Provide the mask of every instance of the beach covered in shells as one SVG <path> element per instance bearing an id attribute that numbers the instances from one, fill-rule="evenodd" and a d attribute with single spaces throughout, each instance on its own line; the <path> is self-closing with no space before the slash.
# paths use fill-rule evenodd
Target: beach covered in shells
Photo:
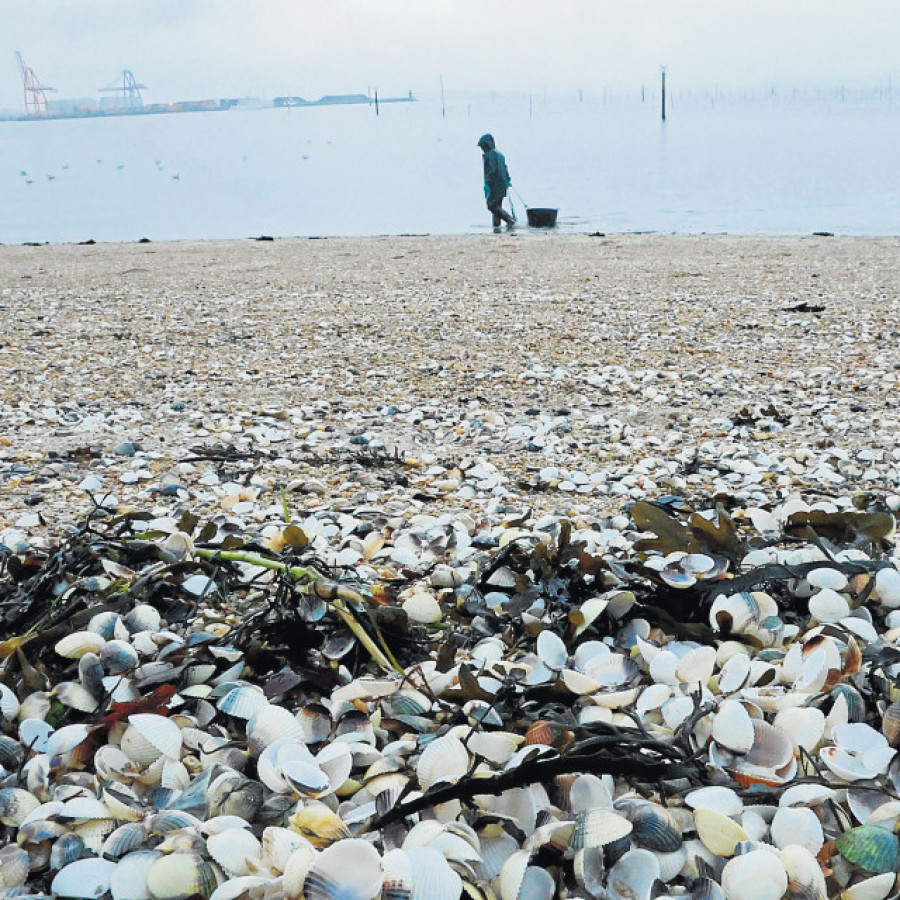
<path id="1" fill-rule="evenodd" d="M 628 898 L 879 900 L 897 895 L 900 863 L 900 559 L 894 534 L 900 498 L 897 325 L 900 239 L 524 234 L 509 235 L 0 247 L 0 358 L 5 374 L 0 403 L 0 883 L 3 898 L 49 896 L 126 900 L 376 900 Z"/>

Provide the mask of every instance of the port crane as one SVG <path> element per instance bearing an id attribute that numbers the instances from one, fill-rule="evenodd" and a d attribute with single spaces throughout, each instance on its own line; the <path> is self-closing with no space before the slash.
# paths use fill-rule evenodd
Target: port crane
<path id="1" fill-rule="evenodd" d="M 46 92 L 53 92 L 57 90 L 40 82 L 32 68 L 26 65 L 20 52 L 16 50 L 16 56 L 23 81 L 26 116 L 37 117 L 47 115 L 48 111 L 48 104 Z"/>
<path id="2" fill-rule="evenodd" d="M 103 92 L 118 92 L 122 94 L 122 102 L 123 108 L 132 109 L 141 107 L 143 103 L 140 89 L 147 89 L 147 85 L 137 82 L 131 70 L 126 69 L 122 73 L 121 78 L 106 86 L 98 89 Z"/>

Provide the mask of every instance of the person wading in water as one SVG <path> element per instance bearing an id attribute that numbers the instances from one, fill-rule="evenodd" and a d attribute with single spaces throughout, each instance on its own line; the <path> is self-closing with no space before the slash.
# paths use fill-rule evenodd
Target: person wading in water
<path id="1" fill-rule="evenodd" d="M 507 195 L 507 188 L 511 186 L 511 182 L 504 155 L 496 150 L 494 138 L 491 134 L 485 134 L 478 140 L 478 146 L 483 150 L 484 182 L 484 190 L 488 210 L 492 213 L 494 231 L 499 233 L 501 221 L 506 221 L 509 230 L 514 229 L 515 219 L 506 212 L 502 207 L 503 198 Z"/>

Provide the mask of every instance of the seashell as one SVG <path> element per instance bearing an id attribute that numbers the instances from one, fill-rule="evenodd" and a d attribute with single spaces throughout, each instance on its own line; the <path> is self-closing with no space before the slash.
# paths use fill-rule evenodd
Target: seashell
<path id="1" fill-rule="evenodd" d="M 824 588 L 809 599 L 809 614 L 819 623 L 835 623 L 848 616 L 851 612 L 849 604 L 843 596 L 830 588 Z"/>
<path id="2" fill-rule="evenodd" d="M 283 874 L 289 858 L 298 848 L 306 846 L 313 851 L 312 845 L 301 835 L 289 829 L 275 826 L 269 826 L 264 829 L 261 842 L 262 850 L 262 863 L 278 874 Z"/>
<path id="3" fill-rule="evenodd" d="M 513 853 L 503 865 L 499 878 L 500 894 L 501 900 L 548 900 L 552 900 L 555 890 L 555 882 L 544 869 L 528 865 L 531 853 L 527 850 L 521 850 Z"/>
<path id="4" fill-rule="evenodd" d="M 161 625 L 161 615 L 153 606 L 146 604 L 137 604 L 122 619 L 124 625 L 131 634 L 142 632 L 158 632 Z"/>
<path id="5" fill-rule="evenodd" d="M 146 882 L 146 874 L 151 865 L 158 859 L 162 857 L 162 852 L 155 850 L 140 850 L 128 854 L 118 861 L 110 876 L 110 891 L 114 900 L 153 900 Z"/>
<path id="6" fill-rule="evenodd" d="M 835 591 L 841 591 L 845 589 L 849 582 L 845 574 L 837 569 L 829 567 L 821 567 L 809 572 L 806 577 L 806 581 L 814 587 L 822 589 L 829 589 Z"/>
<path id="7" fill-rule="evenodd" d="M 401 607 L 407 615 L 411 621 L 421 624 L 433 624 L 441 621 L 443 614 L 439 601 L 431 594 L 422 589 L 413 593 L 404 600 Z"/>
<path id="8" fill-rule="evenodd" d="M 298 900 L 302 896 L 303 886 L 307 873 L 318 856 L 317 852 L 309 842 L 305 842 L 290 855 L 285 866 L 282 881 L 282 890 L 287 900 Z"/>
<path id="9" fill-rule="evenodd" d="M 349 839 L 328 847 L 317 857 L 307 873 L 303 886 L 304 900 L 372 900 L 381 893 L 383 882 L 381 859 L 377 851 L 367 840 Z"/>
<path id="10" fill-rule="evenodd" d="M 564 668 L 560 674 L 560 678 L 565 687 L 573 694 L 580 696 L 585 695 L 592 694 L 599 690 L 601 686 L 594 678 L 572 669 Z"/>
<path id="11" fill-rule="evenodd" d="M 663 853 L 669 853 L 679 850 L 682 844 L 682 835 L 680 826 L 668 810 L 656 803 L 642 803 L 629 807 L 624 813 L 633 826 L 632 839 L 646 849 Z"/>
<path id="12" fill-rule="evenodd" d="M 825 731 L 825 717 L 821 710 L 811 707 L 804 708 L 798 707 L 779 710 L 772 724 L 790 736 L 796 747 L 812 752 L 823 739 Z"/>
<path id="13" fill-rule="evenodd" d="M 588 810 L 576 816 L 576 825 L 571 838 L 571 845 L 574 850 L 591 847 L 604 847 L 630 836 L 633 829 L 632 823 L 625 817 L 610 809 L 597 808 Z"/>
<path id="14" fill-rule="evenodd" d="M 843 890 L 840 896 L 842 900 L 884 900 L 892 892 L 896 879 L 895 872 L 888 872 L 859 881 Z"/>
<path id="15" fill-rule="evenodd" d="M 307 839 L 315 848 L 322 848 L 340 840 L 351 837 L 350 833 L 342 818 L 320 801 L 310 801 L 302 808 L 289 817 L 288 823 L 290 828 Z"/>
<path id="16" fill-rule="evenodd" d="M 146 870 L 146 884 L 152 896 L 158 900 L 183 900 L 194 895 L 209 898 L 216 886 L 216 876 L 210 864 L 197 853 L 188 851 L 172 853 L 153 861 Z"/>
<path id="17" fill-rule="evenodd" d="M 835 841 L 835 847 L 842 856 L 850 862 L 869 872 L 880 873 L 895 872 L 900 864 L 900 839 L 891 831 L 875 825 L 863 825 L 846 830 Z"/>
<path id="18" fill-rule="evenodd" d="M 244 898 L 265 897 L 264 888 L 273 883 L 272 879 L 258 875 L 249 875 L 232 878 L 218 885 L 208 900 L 240 900 Z"/>
<path id="19" fill-rule="evenodd" d="M 85 848 L 85 840 L 78 834 L 70 832 L 60 836 L 53 844 L 50 855 L 49 865 L 51 870 L 60 870 L 80 858 Z"/>
<path id="20" fill-rule="evenodd" d="M 505 765 L 510 759 L 517 748 L 523 741 L 522 737 L 509 732 L 490 732 L 480 731 L 472 734 L 467 743 L 468 749 L 473 753 L 497 765 Z"/>
<path id="21" fill-rule="evenodd" d="M 439 851 L 427 846 L 412 848 L 406 852 L 412 871 L 412 880 L 414 888 L 413 897 L 431 900 L 458 900 L 462 889 L 462 880 Z"/>
<path id="22" fill-rule="evenodd" d="M 657 860 L 660 871 L 659 879 L 664 882 L 672 881 L 683 869 L 688 856 L 687 848 L 683 844 L 675 851 L 665 853 L 657 851 L 652 851 Z"/>
<path id="23" fill-rule="evenodd" d="M 59 682 L 51 693 L 64 705 L 82 712 L 90 713 L 95 711 L 99 704 L 98 700 L 85 686 L 78 682 Z"/>
<path id="24" fill-rule="evenodd" d="M 736 692 L 746 685 L 750 676 L 751 660 L 747 653 L 740 652 L 733 655 L 722 665 L 719 675 L 718 687 L 720 692 L 724 694 L 730 694 Z"/>
<path id="25" fill-rule="evenodd" d="M 821 823 L 813 810 L 805 806 L 795 807 L 785 806 L 779 808 L 772 819 L 770 826 L 772 840 L 778 848 L 783 849 L 789 845 L 799 845 L 805 848 L 814 856 L 822 849 L 825 840 Z"/>
<path id="26" fill-rule="evenodd" d="M 747 753 L 755 742 L 755 734 L 753 721 L 743 704 L 735 700 L 725 700 L 720 705 L 714 716 L 712 730 L 712 736 L 717 743 L 737 753 Z"/>
<path id="27" fill-rule="evenodd" d="M 269 704 L 261 687 L 242 682 L 229 682 L 217 687 L 215 691 L 208 698 L 216 701 L 216 707 L 221 711 L 236 718 L 249 719 Z"/>
<path id="28" fill-rule="evenodd" d="M 744 807 L 742 798 L 731 788 L 720 786 L 707 786 L 692 791 L 685 795 L 685 803 L 695 810 L 706 809 L 715 811 L 724 816 L 730 817 L 739 816 L 742 812 Z"/>
<path id="29" fill-rule="evenodd" d="M 613 866 L 608 877 L 608 890 L 610 900 L 650 900 L 654 884 L 660 875 L 660 867 L 657 859 L 649 850 L 630 849 Z"/>
<path id="30" fill-rule="evenodd" d="M 54 896 L 89 899 L 100 897 L 110 889 L 110 878 L 117 865 L 115 862 L 98 858 L 88 858 L 75 861 L 61 869 L 54 877 L 51 886 L 51 891 Z"/>
<path id="31" fill-rule="evenodd" d="M 755 737 L 753 745 L 746 755 L 746 762 L 750 765 L 774 770 L 783 768 L 793 759 L 794 751 L 794 744 L 785 732 L 761 719 L 753 719 Z"/>
<path id="32" fill-rule="evenodd" d="M 267 703 L 258 710 L 248 719 L 246 730 L 249 745 L 252 753 L 257 756 L 269 745 L 277 739 L 284 738 L 295 738 L 299 740 L 303 740 L 303 728 L 301 724 L 290 711 L 280 706 L 272 705 Z"/>
<path id="33" fill-rule="evenodd" d="M 686 685 L 691 689 L 698 685 L 704 688 L 712 676 L 716 659 L 716 649 L 711 646 L 702 646 L 691 650 L 681 658 L 675 670 L 675 674 L 679 682 Z"/>
<path id="34" fill-rule="evenodd" d="M 710 610 L 709 620 L 711 627 L 726 634 L 735 633 L 742 633 L 755 628 L 764 617 L 755 595 L 748 592 L 724 596 L 720 595 L 715 600 Z"/>
<path id="35" fill-rule="evenodd" d="M 18 716 L 20 708 L 20 703 L 16 695 L 7 685 L 0 683 L 0 715 L 7 721 L 14 721 Z"/>
<path id="36" fill-rule="evenodd" d="M 779 798 L 779 806 L 813 806 L 835 799 L 836 793 L 833 789 L 823 785 L 813 784 L 797 784 L 786 789 Z"/>
<path id="37" fill-rule="evenodd" d="M 562 670 L 568 662 L 568 651 L 565 644 L 557 634 L 549 629 L 545 629 L 538 635 L 535 647 L 536 653 L 546 667 L 555 672 Z"/>
<path id="38" fill-rule="evenodd" d="M 726 864 L 722 872 L 721 885 L 728 900 L 781 900 L 788 887 L 788 878 L 783 863 L 778 855 L 766 849 L 755 849 L 730 859 Z"/>
<path id="39" fill-rule="evenodd" d="M 702 876 L 695 879 L 691 885 L 691 900 L 726 900 L 726 896 L 720 885 L 711 878 L 707 876 Z"/>
<path id="40" fill-rule="evenodd" d="M 31 792 L 18 788 L 1 788 L 0 793 L 0 823 L 9 827 L 19 827 L 29 814 L 35 810 L 40 804 L 38 799 Z"/>
<path id="41" fill-rule="evenodd" d="M 572 783 L 568 791 L 569 809 L 576 814 L 598 808 L 613 809 L 612 789 L 598 776 L 591 774 L 580 774 Z"/>
<path id="42" fill-rule="evenodd" d="M 328 775 L 324 772 L 314 763 L 306 760 L 293 758 L 284 760 L 280 767 L 282 776 L 286 782 L 299 796 L 312 797 L 320 796 L 330 790 L 331 786 Z"/>
<path id="43" fill-rule="evenodd" d="M 781 848 L 779 855 L 788 879 L 788 897 L 806 900 L 827 900 L 828 892 L 824 875 L 817 861 L 816 857 L 808 848 L 795 844 L 789 844 Z"/>
<path id="44" fill-rule="evenodd" d="M 139 665 L 139 657 L 137 652 L 131 644 L 126 641 L 113 639 L 107 641 L 100 654 L 100 659 L 109 674 L 114 675 L 123 674 L 131 671 Z"/>
<path id="45" fill-rule="evenodd" d="M 87 653 L 100 654 L 107 641 L 100 635 L 91 631 L 79 631 L 68 635 L 56 643 L 54 650 L 59 655 L 71 659 L 79 659 Z"/>
<path id="46" fill-rule="evenodd" d="M 747 841 L 748 837 L 744 829 L 731 819 L 713 809 L 697 808 L 694 814 L 695 823 L 698 835 L 704 846 L 712 853 L 717 856 L 729 857 L 734 854 L 736 845 L 740 842 Z"/>
<path id="47" fill-rule="evenodd" d="M 429 743 L 421 755 L 416 766 L 416 771 L 420 786 L 424 791 L 439 781 L 456 781 L 467 773 L 470 763 L 468 751 L 459 739 L 450 735 L 444 735 Z"/>
<path id="48" fill-rule="evenodd" d="M 413 871 L 411 862 L 406 852 L 398 847 L 385 851 L 382 859 L 383 877 L 383 887 L 382 896 L 383 900 L 411 900 L 413 892 Z"/>
<path id="49" fill-rule="evenodd" d="M 90 732 L 88 726 L 84 724 L 73 724 L 61 727 L 47 737 L 43 750 L 50 756 L 62 755 L 69 752 L 84 742 L 89 736 Z"/>
<path id="50" fill-rule="evenodd" d="M 252 781 L 240 773 L 226 768 L 220 775 L 211 781 L 207 794 L 207 805 L 210 816 L 232 815 L 249 821 L 254 818 L 263 801 L 264 788 L 261 783 Z"/>
<path id="51" fill-rule="evenodd" d="M 896 748 L 900 747 L 900 701 L 896 701 L 888 706 L 885 710 L 882 720 L 882 731 L 891 747 Z"/>
<path id="52" fill-rule="evenodd" d="M 106 839 L 101 849 L 101 856 L 117 859 L 140 849 L 149 837 L 149 833 L 143 822 L 129 822 L 120 826 L 110 833 Z"/>
<path id="53" fill-rule="evenodd" d="M 883 606 L 890 609 L 900 606 L 900 573 L 895 568 L 887 567 L 878 570 L 875 576 L 875 593 Z"/>
<path id="54" fill-rule="evenodd" d="M 29 855 L 27 851 L 12 844 L 0 848 L 0 890 L 19 886 L 24 884 L 29 874 Z"/>
<path id="55" fill-rule="evenodd" d="M 206 848 L 211 858 L 221 866 L 223 870 L 231 876 L 240 876 L 252 874 L 262 857 L 262 845 L 255 835 L 242 828 L 231 828 L 209 836 L 206 841 Z"/>
<path id="56" fill-rule="evenodd" d="M 142 765 L 155 761 L 161 755 L 174 759 L 180 759 L 182 744 L 181 730 L 172 720 L 164 716 L 150 713 L 139 713 L 128 717 L 129 728 L 123 734 L 121 748 L 131 760 Z"/>

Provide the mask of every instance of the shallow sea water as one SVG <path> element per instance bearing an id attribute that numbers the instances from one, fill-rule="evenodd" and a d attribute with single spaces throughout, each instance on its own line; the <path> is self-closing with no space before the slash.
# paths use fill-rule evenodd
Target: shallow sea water
<path id="1" fill-rule="evenodd" d="M 558 207 L 561 231 L 796 234 L 824 231 L 853 235 L 900 234 L 900 196 L 897 191 L 896 148 L 900 143 L 900 97 L 853 103 L 828 100 L 751 99 L 724 101 L 672 99 L 666 123 L 661 123 L 657 102 L 529 98 L 524 95 L 487 96 L 451 101 L 443 117 L 438 99 L 381 105 L 378 117 L 370 106 L 275 109 L 32 122 L 0 122 L 0 242 L 120 241 L 286 236 L 485 232 L 490 229 L 481 189 L 481 154 L 474 144 L 483 131 L 492 131 L 508 161 L 517 195 L 512 198 L 522 222 L 524 205 Z"/>

